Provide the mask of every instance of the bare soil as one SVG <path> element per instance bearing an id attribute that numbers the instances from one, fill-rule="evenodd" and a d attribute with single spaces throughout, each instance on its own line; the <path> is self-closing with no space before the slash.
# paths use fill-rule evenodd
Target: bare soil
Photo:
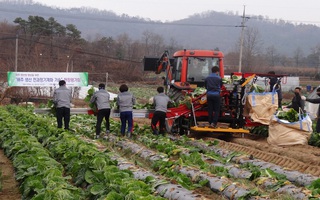
<path id="1" fill-rule="evenodd" d="M 219 145 L 220 147 L 239 152 L 243 152 L 261 160 L 275 164 L 291 170 L 294 170 L 320 177 L 320 148 L 307 145 L 281 146 L 276 146 L 268 144 L 266 138 L 262 138 L 248 137 L 248 136 L 243 138 L 239 137 L 232 137 L 230 141 L 228 142 L 220 140 Z"/>
<path id="2" fill-rule="evenodd" d="M 2 173 L 2 179 L 0 180 L 2 185 L 2 189 L 0 192 L 0 200 L 21 200 L 21 195 L 19 191 L 18 184 L 18 183 L 15 179 L 14 174 L 14 170 L 13 166 L 11 162 L 5 155 L 2 149 L 0 149 L 0 169 Z"/>
<path id="3" fill-rule="evenodd" d="M 267 143 L 267 138 L 263 137 L 259 137 L 254 135 L 243 134 L 233 134 L 232 137 L 227 137 L 220 139 L 213 134 L 203 134 L 203 136 L 197 134 L 197 138 L 200 138 L 206 140 L 219 140 L 219 146 L 223 148 L 228 149 L 232 151 L 236 151 L 245 153 L 251 155 L 256 158 L 278 165 L 291 170 L 294 170 L 320 177 L 320 148 L 308 145 L 279 146 L 271 145 Z M 150 119 L 135 119 L 135 123 L 142 124 L 150 124 Z"/>
<path id="4" fill-rule="evenodd" d="M 198 140 L 200 138 L 204 140 L 218 140 L 219 142 L 218 146 L 222 148 L 231 150 L 232 151 L 242 152 L 246 154 L 251 155 L 255 158 L 278 165 L 286 169 L 298 171 L 302 173 L 305 173 L 320 177 L 320 148 L 308 145 L 304 145 L 284 146 L 283 147 L 271 145 L 267 143 L 267 138 L 259 137 L 255 135 L 250 135 L 234 134 L 230 137 L 218 137 L 212 134 L 203 134 L 203 136 L 197 135 Z M 207 191 L 200 189 L 196 191 L 201 194 L 210 199 L 216 199 L 223 200 L 224 198 L 216 194 L 212 194 L 212 191 Z M 150 124 L 150 119 L 139 119 L 135 119 L 135 123 L 137 123 L 140 125 L 146 125 Z M 275 195 L 274 199 L 285 199 L 287 198 L 279 196 Z M 102 149 L 106 148 L 101 144 L 97 144 Z"/>

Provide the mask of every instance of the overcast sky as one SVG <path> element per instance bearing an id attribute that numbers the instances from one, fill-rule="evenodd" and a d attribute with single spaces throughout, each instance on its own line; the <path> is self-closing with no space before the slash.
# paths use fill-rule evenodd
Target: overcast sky
<path id="1" fill-rule="evenodd" d="M 245 6 L 247 15 L 258 15 L 267 16 L 271 19 L 281 19 L 293 22 L 299 22 L 320 25 L 320 0 L 219 0 L 196 0 L 198 1 L 190 0 L 34 0 L 34 1 L 45 5 L 58 7 L 60 8 L 83 7 L 90 7 L 102 10 L 112 11 L 118 14 L 126 14 L 130 16 L 137 16 L 152 19 L 150 20 L 170 21 L 182 19 L 194 14 L 206 11 L 212 11 L 225 12 L 232 11 L 242 16 L 244 6 Z"/>

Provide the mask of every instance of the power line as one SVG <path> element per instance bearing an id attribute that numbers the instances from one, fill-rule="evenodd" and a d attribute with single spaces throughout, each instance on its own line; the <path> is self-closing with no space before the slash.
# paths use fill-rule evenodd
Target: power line
<path id="1" fill-rule="evenodd" d="M 320 24 L 320 21 L 310 21 L 294 20 L 286 20 L 282 19 L 270 18 L 264 18 L 266 17 L 261 18 L 257 16 L 251 16 L 250 19 L 257 20 L 269 21 L 273 22 L 275 21 L 280 22 L 278 21 L 283 21 L 291 23 L 304 23 L 305 25 L 316 24 Z"/>
<path id="2" fill-rule="evenodd" d="M 121 59 L 105 55 L 97 53 L 90 52 L 86 51 L 80 50 L 79 54 L 84 54 L 93 56 L 102 57 L 119 61 L 122 61 L 134 63 L 141 63 L 141 61 L 132 60 L 128 59 Z M 67 47 L 65 47 L 49 43 L 42 42 L 38 41 L 33 41 L 30 39 L 22 38 L 18 37 L 18 39 L 21 39 L 27 41 L 31 41 L 40 44 L 44 45 L 61 49 L 66 50 L 72 51 L 76 51 L 77 50 Z M 6 37 L 6 39 L 16 39 L 16 37 L 11 37 L 13 38 Z M 1 41 L 1 37 L 0 39 Z"/>
<path id="3" fill-rule="evenodd" d="M 63 18 L 73 19 L 77 19 L 95 21 L 112 22 L 119 23 L 140 24 L 158 25 L 169 26 L 186 26 L 207 27 L 239 27 L 235 25 L 230 25 L 208 24 L 198 24 L 190 23 L 192 24 L 186 23 L 165 22 L 147 21 L 135 21 L 138 19 L 110 19 L 99 17 L 89 17 L 77 16 L 73 16 L 69 14 L 59 14 L 51 13 L 37 12 L 37 14 L 38 14 L 51 17 L 51 16 Z M 320 21 L 312 21 L 292 20 L 288 20 L 271 18 L 267 18 L 263 17 L 262 19 L 268 21 L 273 21 L 277 20 L 277 21 L 281 20 L 292 23 L 305 23 L 320 24 Z M 29 14 L 34 15 L 35 13 L 34 11 L 30 11 L 11 9 L 0 8 L 0 12 L 14 13 L 23 14 Z M 251 19 L 260 20 L 259 16 L 252 16 Z"/>
<path id="4" fill-rule="evenodd" d="M 121 19 L 111 19 L 96 17 L 73 16 L 65 14 L 61 14 L 47 13 L 37 12 L 37 14 L 38 14 L 51 17 L 51 16 L 63 18 L 76 19 L 86 20 L 95 21 L 111 22 L 120 23 L 139 24 L 155 25 L 172 26 L 187 26 L 206 27 L 227 27 L 231 28 L 238 27 L 235 25 L 231 25 L 211 24 L 204 24 L 184 23 L 171 23 L 163 22 L 143 21 L 136 21 L 133 19 L 129 20 Z M 21 14 L 30 14 L 34 15 L 36 13 L 34 12 L 33 12 L 18 10 L 0 8 L 0 12 L 16 13 Z"/>
<path id="5" fill-rule="evenodd" d="M 1 37 L 0 40 L 5 40 L 16 39 L 16 37 Z"/>

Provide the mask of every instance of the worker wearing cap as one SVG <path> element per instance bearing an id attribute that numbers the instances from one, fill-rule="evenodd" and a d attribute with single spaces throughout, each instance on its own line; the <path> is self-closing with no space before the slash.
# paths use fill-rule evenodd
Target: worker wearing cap
<path id="1" fill-rule="evenodd" d="M 292 108 L 296 111 L 299 112 L 299 108 L 300 109 L 304 110 L 304 102 L 301 98 L 301 92 L 302 88 L 298 86 L 298 87 L 295 88 L 294 93 L 295 96 L 294 96 L 290 105 L 285 108 Z"/>
<path id="2" fill-rule="evenodd" d="M 110 102 L 109 104 L 110 99 L 110 95 L 105 89 L 105 84 L 101 83 L 99 85 L 99 90 L 94 93 L 90 100 L 90 103 L 95 103 L 97 107 L 98 111 L 97 115 L 96 130 L 96 138 L 97 140 L 100 136 L 101 129 L 101 125 L 102 123 L 104 117 L 106 121 L 106 134 L 110 133 L 110 124 L 109 120 L 110 114 Z"/>
<path id="3" fill-rule="evenodd" d="M 209 126 L 213 128 L 216 128 L 220 111 L 220 103 L 221 101 L 220 92 L 222 85 L 222 80 L 220 76 L 219 75 L 219 67 L 215 66 L 211 68 L 211 73 L 205 80 L 205 87 L 207 91 L 207 95 L 208 113 L 208 118 Z"/>
<path id="4" fill-rule="evenodd" d="M 69 131 L 70 113 L 71 101 L 72 97 L 71 90 L 70 90 L 66 87 L 66 83 L 64 80 L 60 80 L 59 83 L 59 88 L 54 91 L 53 98 L 54 105 L 56 106 L 56 115 L 58 128 L 62 128 L 62 121 L 64 121 L 64 128 Z"/>
<path id="5" fill-rule="evenodd" d="M 270 82 L 269 81 L 270 87 L 270 92 L 276 91 L 278 95 L 278 108 L 282 109 L 282 98 L 283 100 L 282 94 L 281 83 L 280 85 L 281 81 L 279 81 L 277 77 L 275 77 L 271 76 L 270 78 L 269 76 Z M 275 72 L 273 71 L 269 71 L 268 74 L 275 75 Z"/>

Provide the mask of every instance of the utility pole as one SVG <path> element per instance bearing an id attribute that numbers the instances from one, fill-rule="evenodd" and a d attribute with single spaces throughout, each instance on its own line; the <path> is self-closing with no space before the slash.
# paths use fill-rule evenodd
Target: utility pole
<path id="1" fill-rule="evenodd" d="M 318 70 L 317 74 L 319 75 L 320 71 L 320 51 L 318 51 Z"/>
<path id="2" fill-rule="evenodd" d="M 109 75 L 107 71 L 106 76 L 106 82 L 105 86 L 107 89 Z"/>
<path id="3" fill-rule="evenodd" d="M 241 27 L 242 28 L 241 33 L 240 43 L 239 64 L 239 68 L 238 72 L 241 72 L 242 64 L 242 53 L 243 47 L 244 33 L 245 23 L 249 17 L 246 17 L 245 14 L 245 4 L 244 7 L 242 19 L 241 25 L 238 27 Z"/>
<path id="4" fill-rule="evenodd" d="M 15 72 L 17 72 L 18 64 L 18 34 L 16 35 L 16 39 L 15 54 Z"/>

